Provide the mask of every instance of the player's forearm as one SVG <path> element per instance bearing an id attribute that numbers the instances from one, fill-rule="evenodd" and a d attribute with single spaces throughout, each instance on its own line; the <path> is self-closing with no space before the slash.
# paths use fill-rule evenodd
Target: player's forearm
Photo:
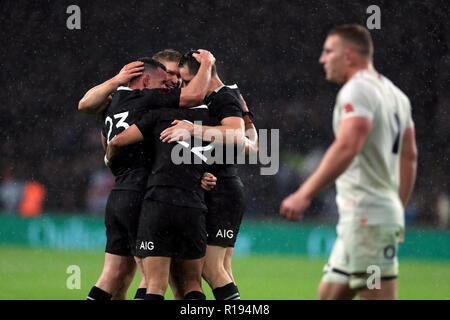
<path id="1" fill-rule="evenodd" d="M 113 78 L 101 84 L 90 89 L 79 102 L 78 110 L 88 114 L 98 114 L 106 108 L 107 104 L 106 102 L 111 93 L 115 91 L 120 85 L 115 78 Z"/>
<path id="2" fill-rule="evenodd" d="M 415 132 L 414 127 L 409 127 L 411 128 L 406 129 L 403 136 L 402 149 L 400 157 L 400 177 L 399 196 L 401 200 L 405 209 L 413 189 L 416 177 L 417 164 L 418 154 L 417 148 L 415 140 Z"/>
<path id="3" fill-rule="evenodd" d="M 416 178 L 417 166 L 417 159 L 400 158 L 400 177 L 399 196 L 404 208 L 406 208 L 409 199 L 412 193 L 414 186 Z"/>
<path id="4" fill-rule="evenodd" d="M 243 108 L 244 116 L 243 116 L 245 131 L 245 150 L 244 150 L 246 155 L 251 154 L 255 154 L 259 151 L 259 147 L 258 134 L 256 130 L 256 128 L 253 123 L 252 117 L 250 112 L 245 101 L 241 94 L 241 101 Z"/>
<path id="5" fill-rule="evenodd" d="M 255 127 L 253 123 L 247 124 L 246 122 L 245 127 L 245 153 L 246 155 L 251 154 L 255 154 L 259 151 L 259 147 L 258 134 Z"/>
<path id="6" fill-rule="evenodd" d="M 192 135 L 197 138 L 209 142 L 216 142 L 221 144 L 236 145 L 243 145 L 245 142 L 245 137 L 244 133 L 242 129 L 224 125 L 218 126 L 214 126 L 194 125 Z"/>
<path id="7" fill-rule="evenodd" d="M 106 158 L 110 163 L 120 152 L 120 147 L 117 146 L 110 143 L 107 147 L 106 150 Z"/>
<path id="8" fill-rule="evenodd" d="M 136 125 L 137 124 L 133 124 L 125 130 L 119 134 L 114 137 L 109 143 L 106 151 L 107 159 L 111 161 L 115 156 L 120 153 L 121 149 L 126 146 L 139 142 L 144 140 L 144 136 Z"/>
<path id="9" fill-rule="evenodd" d="M 307 197 L 311 199 L 335 181 L 350 165 L 357 153 L 354 147 L 335 141 L 328 149 L 315 172 L 313 173 L 299 189 L 298 192 L 302 193 Z"/>
<path id="10" fill-rule="evenodd" d="M 102 146 L 104 150 L 105 152 L 107 148 L 107 143 L 106 139 L 103 135 L 103 133 L 101 133 L 101 140 Z"/>
<path id="11" fill-rule="evenodd" d="M 181 89 L 180 102 L 180 107 L 191 107 L 196 106 L 202 104 L 205 97 L 207 93 L 208 88 L 211 77 L 211 68 L 213 64 L 208 61 L 202 62 L 197 73 L 194 78 L 190 81 L 189 85 Z"/>
<path id="12" fill-rule="evenodd" d="M 247 105 L 241 94 L 241 101 L 243 108 L 244 115 L 243 117 L 244 121 L 245 133 L 245 147 L 244 151 L 246 155 L 251 154 L 255 154 L 259 151 L 259 147 L 258 134 L 252 120 L 251 114 L 248 109 Z"/>

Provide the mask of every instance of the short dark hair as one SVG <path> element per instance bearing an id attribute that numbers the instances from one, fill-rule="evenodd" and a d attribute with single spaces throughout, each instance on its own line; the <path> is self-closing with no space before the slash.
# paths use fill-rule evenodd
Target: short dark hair
<path id="1" fill-rule="evenodd" d="M 344 40 L 354 44 L 357 50 L 361 55 L 366 57 L 372 60 L 374 50 L 372 38 L 370 33 L 368 29 L 360 25 L 356 24 L 346 24 L 333 28 L 328 34 L 328 36 L 333 35 L 337 35 Z"/>
<path id="2" fill-rule="evenodd" d="M 168 48 L 170 49 L 165 49 L 154 54 L 152 58 L 153 59 L 160 62 L 164 61 L 175 62 L 179 62 L 182 56 L 182 54 L 178 51 L 174 49 L 172 49 Z"/>
<path id="3" fill-rule="evenodd" d="M 151 73 L 159 68 L 164 69 L 162 70 L 166 71 L 166 67 L 161 63 L 152 58 L 148 57 L 141 57 L 136 60 L 144 63 L 144 73 Z"/>
<path id="4" fill-rule="evenodd" d="M 193 56 L 194 53 L 200 53 L 197 51 L 192 49 L 190 50 L 184 54 L 182 56 L 179 63 L 179 68 L 181 68 L 185 66 L 187 66 L 190 74 L 192 75 L 196 75 L 197 74 L 200 67 L 200 63 Z M 211 76 L 216 76 L 217 72 L 215 64 L 212 67 L 211 72 Z"/>

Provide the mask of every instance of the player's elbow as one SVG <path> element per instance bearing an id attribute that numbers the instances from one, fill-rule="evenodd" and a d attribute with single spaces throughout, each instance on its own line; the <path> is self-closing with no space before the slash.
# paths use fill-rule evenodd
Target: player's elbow
<path id="1" fill-rule="evenodd" d="M 81 99 L 78 104 L 78 111 L 87 112 L 85 111 L 86 109 L 86 105 L 84 100 L 82 99 Z"/>
<path id="2" fill-rule="evenodd" d="M 402 159 L 411 163 L 417 163 L 418 159 L 418 151 L 416 147 L 412 147 L 414 148 L 408 148 L 408 150 L 403 150 L 401 155 Z"/>
<path id="3" fill-rule="evenodd" d="M 361 152 L 363 145 L 355 142 L 345 141 L 337 141 L 336 145 L 341 156 L 346 158 L 353 159 L 357 154 Z"/>
<path id="4" fill-rule="evenodd" d="M 81 99 L 79 102 L 78 106 L 78 110 L 84 113 L 89 114 L 95 114 L 95 112 L 87 103 L 84 99 Z"/>
<path id="5" fill-rule="evenodd" d="M 418 154 L 417 145 L 416 145 L 414 128 L 413 127 L 405 130 L 402 146 L 401 152 L 401 156 L 402 160 L 414 163 L 416 163 L 418 158 Z"/>

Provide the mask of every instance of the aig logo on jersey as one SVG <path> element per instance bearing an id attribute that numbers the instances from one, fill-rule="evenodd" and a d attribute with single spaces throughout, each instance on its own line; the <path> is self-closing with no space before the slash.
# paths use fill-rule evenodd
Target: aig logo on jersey
<path id="1" fill-rule="evenodd" d="M 139 249 L 142 250 L 150 250 L 150 251 L 154 249 L 154 243 L 151 241 L 141 241 L 141 243 Z"/>
<path id="2" fill-rule="evenodd" d="M 225 238 L 232 239 L 234 235 L 233 230 L 229 230 L 223 229 L 224 230 L 219 229 L 216 235 L 216 238 Z"/>

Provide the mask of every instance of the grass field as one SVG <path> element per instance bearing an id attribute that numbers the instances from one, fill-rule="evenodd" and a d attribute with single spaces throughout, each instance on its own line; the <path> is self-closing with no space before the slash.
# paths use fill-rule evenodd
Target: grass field
<path id="1" fill-rule="evenodd" d="M 85 299 L 88 292 L 99 276 L 103 265 L 103 252 L 71 252 L 0 246 L 0 299 Z M 321 270 L 326 260 L 321 259 L 311 259 L 303 257 L 271 256 L 256 256 L 242 257 L 236 256 L 233 263 L 234 274 L 240 290 L 242 299 L 293 300 L 316 299 L 316 289 L 322 274 Z M 405 260 L 400 262 L 399 299 L 450 299 L 450 262 L 430 262 Z M 66 286 L 66 281 L 69 276 L 66 272 L 69 265 L 76 265 L 80 267 L 81 273 L 81 288 L 69 290 Z M 129 291 L 129 299 L 133 296 L 139 280 L 135 279 Z M 208 299 L 213 298 L 208 286 L 204 283 L 204 289 Z M 166 295 L 166 299 L 172 299 L 170 289 Z"/>

